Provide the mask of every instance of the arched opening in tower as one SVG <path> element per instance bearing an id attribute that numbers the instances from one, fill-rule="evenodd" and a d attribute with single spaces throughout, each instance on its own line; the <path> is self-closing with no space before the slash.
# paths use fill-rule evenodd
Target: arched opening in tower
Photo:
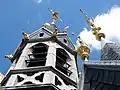
<path id="1" fill-rule="evenodd" d="M 45 66 L 47 53 L 48 51 L 48 46 L 47 45 L 42 43 L 39 43 L 31 47 L 32 54 L 27 55 L 29 56 L 29 60 L 27 60 L 27 66 L 30 67 L 41 66 Z"/>
<path id="2" fill-rule="evenodd" d="M 67 53 L 64 49 L 58 48 L 57 47 L 56 54 L 56 68 L 65 74 L 69 76 L 70 76 L 72 72 L 69 70 L 70 64 L 68 64 L 68 63 L 70 59 L 69 55 Z"/>

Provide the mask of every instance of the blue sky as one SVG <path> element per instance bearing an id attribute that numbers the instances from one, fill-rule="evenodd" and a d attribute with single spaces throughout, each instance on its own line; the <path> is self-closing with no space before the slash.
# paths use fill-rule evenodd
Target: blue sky
<path id="1" fill-rule="evenodd" d="M 16 48 L 20 42 L 22 38 L 22 31 L 24 31 L 30 33 L 41 27 L 42 24 L 46 22 L 51 22 L 51 15 L 48 11 L 48 8 L 51 8 L 59 12 L 61 17 L 64 21 L 64 22 L 57 21 L 57 26 L 61 29 L 63 29 L 66 25 L 70 25 L 70 27 L 68 30 L 68 34 L 74 43 L 76 42 L 76 38 L 70 34 L 74 31 L 77 35 L 78 34 L 82 31 L 84 27 L 88 27 L 88 26 L 83 15 L 80 13 L 79 9 L 81 8 L 90 16 L 94 18 L 96 15 L 107 12 L 109 9 L 116 5 L 119 6 L 120 4 L 120 0 L 41 0 L 41 2 L 38 2 L 38 0 L 0 0 L 0 32 L 1 30 L 0 37 L 1 41 L 0 48 L 1 52 L 0 53 L 0 72 L 4 73 L 5 74 L 11 64 L 10 61 L 4 58 L 4 55 L 12 53 Z M 91 60 L 95 60 L 99 59 L 99 51 L 95 50 L 92 50 L 91 56 L 90 58 Z M 80 58 L 78 58 L 79 60 L 80 63 Z"/>

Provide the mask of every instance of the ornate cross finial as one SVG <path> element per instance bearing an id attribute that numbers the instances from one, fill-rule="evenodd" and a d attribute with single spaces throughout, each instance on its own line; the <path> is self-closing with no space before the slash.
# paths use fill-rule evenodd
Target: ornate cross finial
<path id="1" fill-rule="evenodd" d="M 80 9 L 80 12 L 85 16 L 87 23 L 91 26 L 93 35 L 95 35 L 96 39 L 96 40 L 101 41 L 103 37 L 104 38 L 105 38 L 105 34 L 104 33 L 100 33 L 101 27 L 96 27 L 95 23 L 94 25 L 94 20 L 93 19 L 88 17 L 83 11 L 84 10 Z"/>
<path id="2" fill-rule="evenodd" d="M 61 22 L 63 20 L 59 17 L 59 13 L 58 12 L 54 12 L 52 9 L 48 8 L 49 12 L 50 11 L 52 15 L 52 24 L 56 24 L 55 23 L 58 18 Z"/>

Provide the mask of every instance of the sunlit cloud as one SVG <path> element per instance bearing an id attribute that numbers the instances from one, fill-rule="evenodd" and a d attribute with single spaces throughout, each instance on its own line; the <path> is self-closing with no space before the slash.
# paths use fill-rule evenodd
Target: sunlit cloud
<path id="1" fill-rule="evenodd" d="M 106 40 L 104 42 L 105 45 L 105 42 L 115 42 L 120 43 L 120 7 L 113 7 L 106 13 L 100 14 L 96 16 L 94 20 L 95 20 L 95 25 L 101 27 L 101 32 L 103 32 L 106 36 Z M 93 36 L 91 30 L 87 30 L 85 27 L 82 32 L 79 33 L 81 34 L 79 34 L 84 41 L 88 44 L 92 46 L 92 48 L 97 49 L 101 49 L 101 42 L 97 41 L 95 38 L 95 36 Z"/>

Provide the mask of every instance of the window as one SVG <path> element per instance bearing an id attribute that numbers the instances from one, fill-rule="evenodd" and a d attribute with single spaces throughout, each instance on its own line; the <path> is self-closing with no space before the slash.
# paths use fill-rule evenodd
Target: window
<path id="1" fill-rule="evenodd" d="M 40 44 L 37 44 L 33 46 L 32 47 L 32 54 L 28 54 L 29 58 L 29 60 L 26 60 L 27 66 L 28 67 L 42 66 L 45 66 L 47 53 L 48 49 L 48 46 L 42 43 L 38 43 Z"/>
<path id="2" fill-rule="evenodd" d="M 65 38 L 64 37 L 64 42 L 67 43 L 67 39 Z"/>
<path id="3" fill-rule="evenodd" d="M 70 76 L 72 72 L 69 70 L 67 69 L 71 66 L 68 64 L 68 60 L 70 60 L 70 58 L 64 49 L 62 49 L 58 48 L 56 52 L 56 68 L 65 74 L 69 76 Z"/>
<path id="4" fill-rule="evenodd" d="M 41 37 L 43 37 L 44 33 L 41 32 L 39 35 Z"/>

